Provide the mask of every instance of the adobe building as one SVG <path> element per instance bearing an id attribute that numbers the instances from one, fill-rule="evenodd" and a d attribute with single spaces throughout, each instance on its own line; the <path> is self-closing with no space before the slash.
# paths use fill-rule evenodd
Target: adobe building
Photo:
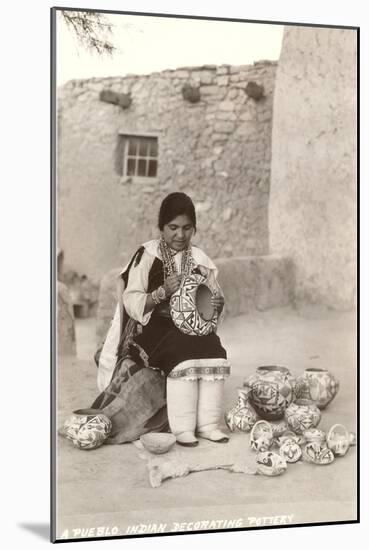
<path id="1" fill-rule="evenodd" d="M 208 66 L 183 68 L 144 75 L 70 81 L 58 89 L 58 152 L 57 167 L 58 245 L 64 254 L 65 268 L 84 274 L 97 285 L 106 272 L 125 263 L 140 244 L 158 235 L 157 216 L 161 200 L 171 191 L 183 191 L 191 196 L 196 206 L 198 217 L 198 230 L 194 242 L 205 249 L 212 258 L 268 254 L 268 209 L 270 178 L 273 95 L 277 63 L 266 61 L 244 66 Z"/>
<path id="2" fill-rule="evenodd" d="M 356 306 L 356 280 L 357 168 L 356 164 L 357 146 L 357 56 L 356 48 L 357 34 L 355 30 L 305 27 L 285 27 L 281 54 L 278 66 L 274 102 L 272 150 L 272 170 L 269 214 L 270 252 L 289 256 L 295 265 L 295 299 L 299 302 L 321 304 L 337 310 L 350 310 Z"/>

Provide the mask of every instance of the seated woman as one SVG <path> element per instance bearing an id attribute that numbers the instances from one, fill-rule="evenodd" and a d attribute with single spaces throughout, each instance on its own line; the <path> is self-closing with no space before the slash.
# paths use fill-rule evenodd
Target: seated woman
<path id="1" fill-rule="evenodd" d="M 212 305 L 221 315 L 224 305 L 224 299 L 217 280 L 217 268 L 208 256 L 198 247 L 191 245 L 191 240 L 196 231 L 196 215 L 193 201 L 185 193 L 172 193 L 165 198 L 160 207 L 158 224 L 161 235 L 160 239 L 151 240 L 140 247 L 125 270 L 121 274 L 126 283 L 123 295 L 124 309 L 129 318 L 124 327 L 125 338 L 121 339 L 118 357 L 129 356 L 136 364 L 159 370 L 166 375 L 167 408 L 169 425 L 179 444 L 193 446 L 198 444 L 197 436 L 216 442 L 227 442 L 228 438 L 219 428 L 222 409 L 225 378 L 230 374 L 230 368 L 226 353 L 215 331 L 200 336 L 187 334 L 175 326 L 170 314 L 169 303 L 171 295 L 178 290 L 183 277 L 196 273 L 205 277 L 206 285 L 213 291 Z M 110 381 L 104 368 L 104 357 L 100 357 L 100 390 Z"/>

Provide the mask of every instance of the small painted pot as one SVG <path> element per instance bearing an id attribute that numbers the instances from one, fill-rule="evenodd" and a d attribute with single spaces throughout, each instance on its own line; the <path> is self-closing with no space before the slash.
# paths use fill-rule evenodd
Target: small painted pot
<path id="1" fill-rule="evenodd" d="M 319 423 L 321 418 L 321 414 L 319 409 L 312 401 L 303 399 L 298 399 L 287 408 L 285 415 L 287 422 L 291 429 L 298 434 L 302 434 L 311 428 L 315 428 Z"/>
<path id="2" fill-rule="evenodd" d="M 249 395 L 251 390 L 248 388 L 238 388 L 238 400 L 235 406 L 227 412 L 226 412 L 224 417 L 227 426 L 231 432 L 238 430 L 244 432 L 249 432 L 257 421 L 257 415 L 249 402 Z"/>
<path id="3" fill-rule="evenodd" d="M 347 429 L 341 424 L 334 424 L 330 429 L 327 434 L 327 445 L 329 449 L 331 449 L 335 456 L 344 456 L 347 452 L 349 448 L 350 444 L 350 435 Z"/>
<path id="4" fill-rule="evenodd" d="M 327 369 L 314 368 L 310 368 L 305 370 L 302 376 L 296 379 L 296 398 L 311 399 L 320 409 L 324 409 L 335 397 L 339 389 L 339 383 L 331 373 Z"/>
<path id="5" fill-rule="evenodd" d="M 325 445 L 317 442 L 311 442 L 306 444 L 303 448 L 302 453 L 303 459 L 308 462 L 319 465 L 326 465 L 332 463 L 334 460 L 334 455 L 332 451 Z"/>
<path id="6" fill-rule="evenodd" d="M 300 446 L 305 442 L 302 436 L 294 433 L 293 431 L 288 430 L 281 436 L 275 439 L 276 442 L 279 447 L 288 441 L 291 441 L 298 444 Z"/>
<path id="7" fill-rule="evenodd" d="M 271 425 L 266 421 L 262 420 L 255 423 L 251 431 L 250 438 L 250 445 L 252 449 L 258 452 L 263 452 L 269 450 L 273 443 L 273 435 Z"/>
<path id="8" fill-rule="evenodd" d="M 273 438 L 278 438 L 288 431 L 288 426 L 287 421 L 283 420 L 281 421 L 270 421 L 270 424 L 272 428 Z"/>
<path id="9" fill-rule="evenodd" d="M 302 451 L 300 445 L 291 439 L 286 441 L 280 446 L 279 453 L 288 463 L 295 463 L 300 459 L 302 455 Z"/>
<path id="10" fill-rule="evenodd" d="M 277 420 L 282 419 L 285 411 L 292 401 L 294 397 L 294 388 L 295 382 L 290 372 L 286 367 L 276 366 L 262 366 L 257 368 L 254 374 L 244 381 L 243 385 L 251 389 L 250 402 L 257 413 L 261 418 L 268 420 Z"/>
<path id="11" fill-rule="evenodd" d="M 265 452 L 259 452 L 256 457 L 257 473 L 268 476 L 276 476 L 280 475 L 285 472 L 287 468 L 287 464 L 284 458 L 278 454 L 270 451 Z"/>
<path id="12" fill-rule="evenodd" d="M 322 444 L 326 444 L 326 433 L 323 431 L 319 429 L 315 428 L 310 429 L 303 432 L 303 437 L 306 443 L 315 442 L 321 443 Z"/>
<path id="13" fill-rule="evenodd" d="M 111 432 L 112 426 L 111 420 L 99 410 L 91 409 L 81 409 L 75 411 L 65 422 L 59 433 L 72 441 L 75 446 L 82 450 L 88 450 L 95 449 L 102 445 L 106 440 Z"/>

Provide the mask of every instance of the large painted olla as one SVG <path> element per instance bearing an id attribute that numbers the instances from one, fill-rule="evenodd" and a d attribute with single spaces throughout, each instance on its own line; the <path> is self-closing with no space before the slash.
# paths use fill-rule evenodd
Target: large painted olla
<path id="1" fill-rule="evenodd" d="M 303 375 L 296 380 L 297 384 L 296 392 L 300 398 L 309 399 L 315 402 L 320 409 L 324 409 L 335 397 L 339 389 L 339 382 L 328 370 L 317 368 L 309 368 L 304 371 Z"/>
<path id="2" fill-rule="evenodd" d="M 256 373 L 244 381 L 244 386 L 251 388 L 250 398 L 250 402 L 260 417 L 269 420 L 277 420 L 283 418 L 285 411 L 293 400 L 294 394 L 294 380 L 290 372 L 286 367 L 278 366 L 261 366 L 256 369 Z"/>

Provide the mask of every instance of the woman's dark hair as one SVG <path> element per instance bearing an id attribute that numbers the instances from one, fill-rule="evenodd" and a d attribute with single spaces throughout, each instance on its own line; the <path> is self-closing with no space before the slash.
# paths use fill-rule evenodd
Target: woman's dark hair
<path id="1" fill-rule="evenodd" d="M 158 227 L 162 231 L 165 224 L 167 224 L 180 215 L 187 215 L 191 221 L 196 232 L 196 216 L 194 204 L 189 196 L 181 192 L 175 192 L 168 195 L 162 202 L 159 213 Z"/>

